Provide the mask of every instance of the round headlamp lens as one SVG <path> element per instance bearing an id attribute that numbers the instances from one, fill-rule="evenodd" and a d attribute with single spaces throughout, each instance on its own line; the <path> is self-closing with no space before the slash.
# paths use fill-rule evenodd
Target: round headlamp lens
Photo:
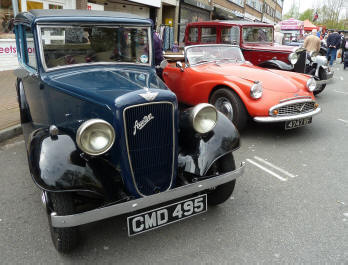
<path id="1" fill-rule="evenodd" d="M 297 63 L 298 57 L 299 56 L 295 53 L 291 53 L 288 58 L 291 63 L 292 65 L 293 63 L 293 65 Z"/>
<path id="2" fill-rule="evenodd" d="M 309 79 L 308 79 L 307 83 L 307 87 L 310 92 L 313 92 L 315 90 L 316 86 L 316 82 L 314 78 L 313 77 Z"/>
<path id="3" fill-rule="evenodd" d="M 102 154 L 106 152 L 110 149 L 114 142 L 115 138 L 115 133 L 113 127 L 108 123 L 102 120 L 97 119 L 93 119 L 85 122 L 79 127 L 77 134 L 77 143 L 81 150 L 86 153 L 92 155 L 98 155 Z"/>
<path id="4" fill-rule="evenodd" d="M 263 92 L 263 88 L 261 82 L 257 82 L 259 81 L 255 82 L 250 89 L 250 96 L 255 99 L 257 99 L 261 98 Z"/>
<path id="5" fill-rule="evenodd" d="M 198 104 L 193 110 L 193 126 L 195 130 L 199 133 L 206 133 L 210 131 L 215 127 L 217 120 L 217 111 L 215 107 L 209 104 L 203 103 L 202 104 Z"/>

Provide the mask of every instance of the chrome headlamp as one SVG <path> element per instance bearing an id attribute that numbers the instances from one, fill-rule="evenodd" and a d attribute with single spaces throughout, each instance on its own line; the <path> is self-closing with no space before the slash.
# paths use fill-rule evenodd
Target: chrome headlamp
<path id="1" fill-rule="evenodd" d="M 213 105 L 205 103 L 202 103 L 195 106 L 192 111 L 192 120 L 193 128 L 194 128 L 196 132 L 204 134 L 209 132 L 215 127 L 217 120 L 218 115 L 216 109 Z"/>
<path id="2" fill-rule="evenodd" d="M 262 83 L 259 81 L 255 81 L 253 85 L 251 86 L 250 91 L 250 96 L 255 99 L 257 99 L 261 98 L 262 94 L 263 94 L 263 90 Z"/>
<path id="3" fill-rule="evenodd" d="M 314 78 L 312 77 L 309 79 L 308 80 L 306 85 L 309 91 L 312 92 L 315 90 L 316 86 L 316 82 Z"/>
<path id="4" fill-rule="evenodd" d="M 295 52 L 291 53 L 290 53 L 288 57 L 288 58 L 292 65 L 296 64 L 298 59 L 298 57 L 297 53 L 293 53 Z"/>
<path id="5" fill-rule="evenodd" d="M 111 148 L 114 143 L 115 139 L 115 132 L 112 126 L 107 122 L 103 120 L 99 119 L 91 119 L 86 121 L 80 125 L 77 132 L 76 139 L 77 144 L 80 149 L 87 154 L 95 156 L 103 154 Z"/>

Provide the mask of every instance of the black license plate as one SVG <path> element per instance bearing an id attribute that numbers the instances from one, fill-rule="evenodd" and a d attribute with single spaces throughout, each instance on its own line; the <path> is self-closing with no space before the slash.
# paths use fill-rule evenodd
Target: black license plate
<path id="1" fill-rule="evenodd" d="M 127 219 L 128 235 L 131 236 L 155 229 L 187 218 L 207 211 L 207 196 L 208 195 L 204 194 L 199 196 L 168 205 L 152 210 L 129 217 Z"/>
<path id="2" fill-rule="evenodd" d="M 307 117 L 309 118 L 305 118 L 294 120 L 289 121 L 285 122 L 285 127 L 286 131 L 288 129 L 292 129 L 307 125 L 308 124 L 312 123 L 312 117 Z"/>

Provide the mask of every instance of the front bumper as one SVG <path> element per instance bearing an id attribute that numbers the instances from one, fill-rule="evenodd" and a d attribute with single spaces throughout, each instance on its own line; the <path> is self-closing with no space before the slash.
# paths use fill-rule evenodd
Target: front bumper
<path id="1" fill-rule="evenodd" d="M 274 116 L 263 116 L 255 117 L 253 118 L 255 122 L 265 123 L 269 123 L 282 122 L 300 119 L 304 118 L 311 117 L 320 113 L 321 112 L 321 108 L 319 107 L 314 110 L 310 112 L 305 113 L 296 115 L 282 116 L 278 116 L 272 117 Z"/>
<path id="2" fill-rule="evenodd" d="M 52 226 L 57 228 L 68 227 L 73 227 L 120 215 L 132 212 L 172 200 L 209 189 L 231 181 L 244 174 L 245 167 L 244 161 L 239 169 L 214 177 L 176 188 L 168 191 L 137 199 L 126 202 L 104 207 L 72 215 L 59 216 L 53 211 L 50 216 Z"/>

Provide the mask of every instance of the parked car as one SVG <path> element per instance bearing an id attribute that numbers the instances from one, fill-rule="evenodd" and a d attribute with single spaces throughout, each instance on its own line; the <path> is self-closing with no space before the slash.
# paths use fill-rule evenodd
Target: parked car
<path id="1" fill-rule="evenodd" d="M 311 74 L 306 66 L 306 60 L 307 54 L 305 50 L 298 47 L 293 47 L 274 43 L 274 34 L 273 25 L 259 22 L 241 21 L 235 21 L 210 21 L 189 23 L 186 27 L 185 32 L 185 45 L 210 44 L 231 44 L 238 45 L 241 49 L 246 60 L 260 67 Z M 322 62 L 318 67 L 318 71 L 315 71 L 313 76 L 317 79 L 317 86 L 315 93 L 323 91 L 327 83 L 333 76 L 333 72 L 330 71 L 326 57 Z"/>
<path id="2" fill-rule="evenodd" d="M 118 215 L 134 213 L 127 218 L 128 234 L 132 236 L 207 211 L 207 204 L 216 205 L 228 199 L 233 192 L 236 178 L 243 174 L 244 164 L 236 169 L 232 152 L 239 147 L 239 134 L 234 125 L 211 104 L 201 104 L 179 111 L 176 97 L 155 73 L 152 39 L 152 24 L 150 20 L 123 13 L 76 10 L 32 10 L 17 15 L 15 19 L 15 29 L 20 66 L 16 71 L 17 79 L 16 85 L 21 119 L 31 176 L 34 182 L 42 191 L 42 201 L 46 209 L 53 242 L 58 251 L 67 252 L 76 246 L 78 226 Z M 160 208 L 151 207 L 162 203 Z"/>
<path id="3" fill-rule="evenodd" d="M 225 44 L 208 44 L 202 45 L 185 46 L 184 62 L 179 61 L 170 64 L 164 69 L 163 78 L 170 89 L 175 92 L 179 101 L 190 106 L 202 103 L 210 103 L 227 116 L 240 130 L 245 128 L 249 115 L 254 121 L 264 123 L 285 122 L 285 129 L 293 129 L 311 123 L 314 115 L 318 114 L 321 110 L 312 92 L 316 86 L 316 82 L 314 78 L 304 74 L 257 67 L 246 61 L 239 47 Z"/>

